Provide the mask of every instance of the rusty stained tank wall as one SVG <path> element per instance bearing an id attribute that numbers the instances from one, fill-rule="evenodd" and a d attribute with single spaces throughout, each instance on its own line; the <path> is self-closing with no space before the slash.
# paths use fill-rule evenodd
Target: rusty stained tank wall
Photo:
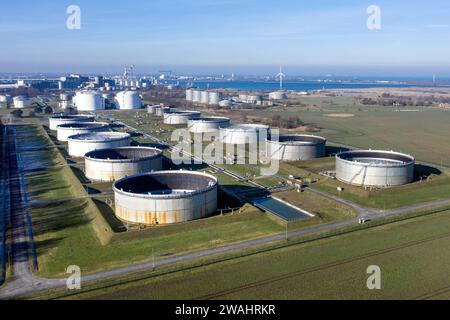
<path id="1" fill-rule="evenodd" d="M 208 175 L 211 179 L 215 181 L 215 184 L 204 189 L 183 195 L 175 196 L 133 194 L 119 190 L 114 185 L 115 201 L 115 214 L 121 220 L 129 223 L 149 225 L 168 224 L 184 222 L 204 218 L 209 216 L 217 211 L 217 179 Z M 175 171 L 174 174 L 181 174 Z"/>
<path id="2" fill-rule="evenodd" d="M 88 179 L 95 181 L 102 181 L 109 182 L 118 180 L 128 176 L 154 171 L 162 170 L 163 164 L 162 151 L 156 148 L 136 147 L 123 147 L 119 148 L 107 149 L 93 151 L 86 154 L 85 157 L 85 174 Z"/>

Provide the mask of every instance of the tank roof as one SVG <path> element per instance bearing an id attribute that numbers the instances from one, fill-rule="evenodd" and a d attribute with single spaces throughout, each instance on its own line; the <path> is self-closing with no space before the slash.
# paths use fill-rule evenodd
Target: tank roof
<path id="1" fill-rule="evenodd" d="M 160 171 L 132 176 L 124 178 L 115 182 L 113 188 L 116 192 L 120 192 L 129 195 L 145 198 L 182 198 L 209 191 L 217 186 L 217 178 L 211 175 L 197 172 L 187 171 Z"/>
<path id="2" fill-rule="evenodd" d="M 95 128 L 108 127 L 109 125 L 108 123 L 104 122 L 78 122 L 74 123 L 70 123 L 62 124 L 57 126 L 58 129 L 72 129 L 91 128 Z"/>
<path id="3" fill-rule="evenodd" d="M 90 159 L 94 159 L 98 161 L 105 162 L 126 162 L 141 161 L 155 158 L 162 155 L 162 150 L 157 148 L 145 147 L 120 147 L 116 148 L 113 148 L 96 150 L 86 153 L 85 158 Z"/>
<path id="4" fill-rule="evenodd" d="M 91 133 L 79 134 L 71 136 L 67 137 L 71 141 L 75 141 L 96 142 L 101 142 L 114 141 L 118 140 L 127 139 L 131 137 L 131 135 L 127 133 L 117 132 L 95 132 Z"/>
<path id="5" fill-rule="evenodd" d="M 354 150 L 350 151 L 342 152 L 336 155 L 337 158 L 347 161 L 352 162 L 370 165 L 376 166 L 391 165 L 400 165 L 411 164 L 415 162 L 415 158 L 412 156 L 398 152 L 381 150 Z"/>
<path id="6" fill-rule="evenodd" d="M 273 143 L 277 143 L 291 145 L 313 145 L 326 143 L 326 139 L 322 137 L 318 136 L 311 135 L 291 134 L 280 134 L 279 137 L 278 141 L 272 141 Z"/>

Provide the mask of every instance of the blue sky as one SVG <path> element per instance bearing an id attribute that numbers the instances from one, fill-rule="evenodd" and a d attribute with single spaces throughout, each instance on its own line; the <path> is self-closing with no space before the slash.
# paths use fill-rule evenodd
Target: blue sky
<path id="1" fill-rule="evenodd" d="M 0 34 L 2 46 L 0 53 L 0 72 L 119 72 L 125 65 L 136 64 L 136 72 L 148 72 L 169 68 L 179 72 L 254 73 L 270 72 L 282 62 L 287 73 L 303 75 L 337 74 L 344 75 L 402 75 L 409 76 L 435 74 L 450 76 L 450 4 L 444 0 L 413 1 L 393 0 L 347 0 L 310 0 L 132 0 L 126 1 L 86 0 L 74 1 L 54 0 L 1 1 Z M 71 3 L 81 7 L 81 30 L 70 31 L 66 28 L 67 8 Z M 375 4 L 381 8 L 382 30 L 367 30 L 367 6 Z"/>

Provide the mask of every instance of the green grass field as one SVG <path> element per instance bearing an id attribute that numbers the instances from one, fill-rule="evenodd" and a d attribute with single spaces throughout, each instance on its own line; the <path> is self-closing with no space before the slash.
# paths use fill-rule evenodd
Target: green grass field
<path id="1" fill-rule="evenodd" d="M 439 297 L 444 298 L 449 297 L 449 292 L 438 291 L 449 286 L 450 272 L 447 267 L 450 258 L 445 249 L 450 243 L 450 210 L 428 216 L 416 218 L 353 233 L 285 248 L 197 268 L 189 271 L 184 271 L 78 295 L 70 298 L 91 299 L 257 299 L 412 299 L 432 296 L 436 291 Z M 381 269 L 381 290 L 368 290 L 366 286 L 368 275 L 366 271 L 369 265 L 378 265 Z"/>

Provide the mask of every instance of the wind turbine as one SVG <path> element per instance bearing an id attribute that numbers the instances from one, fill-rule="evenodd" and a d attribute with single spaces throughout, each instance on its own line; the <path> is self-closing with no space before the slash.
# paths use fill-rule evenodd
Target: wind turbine
<path id="1" fill-rule="evenodd" d="M 287 77 L 286 76 L 282 71 L 282 67 L 280 64 L 280 71 L 276 76 L 276 78 L 279 78 L 280 84 L 280 90 L 284 89 L 283 88 L 283 78 Z"/>

